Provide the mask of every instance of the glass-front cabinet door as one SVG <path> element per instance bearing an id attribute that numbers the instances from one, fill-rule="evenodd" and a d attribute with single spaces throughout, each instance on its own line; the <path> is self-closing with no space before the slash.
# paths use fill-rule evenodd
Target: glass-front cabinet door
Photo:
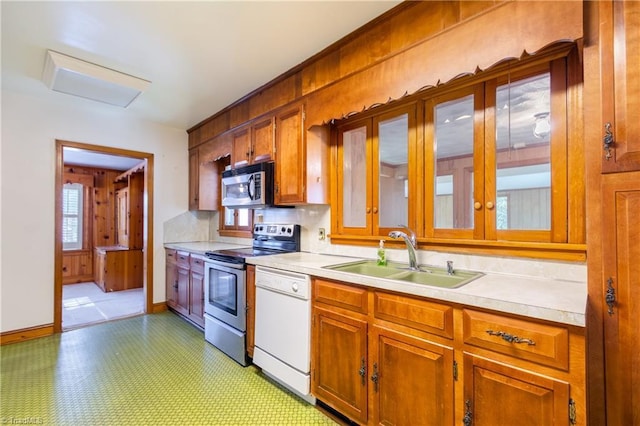
<path id="1" fill-rule="evenodd" d="M 552 171 L 550 141 L 554 133 L 562 131 L 560 122 L 551 119 L 551 81 L 550 72 L 546 71 L 512 80 L 502 78 L 488 87 L 495 95 L 495 137 L 488 140 L 491 146 L 491 177 L 495 177 L 495 185 L 487 189 L 487 201 L 486 205 L 491 239 L 507 239 L 516 235 L 518 240 L 544 240 L 548 241 L 552 223 Z M 558 175 L 558 180 L 554 180 L 554 186 L 561 184 L 562 178 Z M 562 203 L 557 199 L 556 207 L 562 209 Z"/>
<path id="2" fill-rule="evenodd" d="M 374 117 L 348 123 L 338 128 L 338 149 L 337 158 L 338 184 L 336 189 L 338 206 L 339 234 L 385 236 L 400 224 L 410 224 L 415 204 L 410 203 L 413 181 L 409 178 L 411 169 L 416 167 L 409 155 L 410 150 L 415 148 L 415 106 L 411 106 L 381 114 Z"/>
<path id="3" fill-rule="evenodd" d="M 427 208 L 425 210 L 425 233 L 427 237 L 446 238 L 482 238 L 484 221 L 481 213 L 477 207 L 483 200 L 484 173 L 483 156 L 484 124 L 482 119 L 483 95 L 481 85 L 439 96 L 427 101 L 425 111 L 425 139 L 432 142 L 432 149 L 425 149 L 426 179 L 429 184 L 425 186 Z"/>
<path id="4" fill-rule="evenodd" d="M 338 202 L 338 212 L 340 232 L 347 232 L 354 235 L 367 235 L 371 233 L 371 198 L 372 188 L 370 168 L 371 156 L 371 134 L 369 120 L 352 123 L 339 130 L 338 151 L 338 181 L 342 186 L 337 188 Z"/>
<path id="5" fill-rule="evenodd" d="M 486 83 L 486 91 L 493 113 L 492 132 L 487 132 L 486 145 L 487 181 L 493 183 L 485 188 L 486 239 L 501 240 L 566 243 L 568 239 L 568 200 L 567 196 L 568 180 L 567 148 L 568 144 L 567 118 L 567 84 L 566 61 L 562 58 L 539 66 L 502 76 Z"/>
<path id="6" fill-rule="evenodd" d="M 551 242 L 567 242 L 566 227 L 555 225 L 566 223 L 567 209 L 567 183 L 566 74 L 564 60 L 557 60 L 549 63 L 505 74 L 470 87 L 425 100 L 425 201 L 425 236 L 435 238 L 451 238 Z"/>
<path id="7" fill-rule="evenodd" d="M 331 199 L 332 243 L 372 245 L 403 223 L 415 231 L 421 249 L 452 249 L 459 252 L 485 252 L 546 258 L 583 259 L 585 235 L 584 208 L 585 189 L 582 127 L 582 70 L 577 49 L 563 44 L 545 56 L 533 56 L 528 60 L 515 60 L 498 64 L 489 72 L 459 78 L 375 108 L 339 122 L 332 127 L 333 169 Z"/>
<path id="8" fill-rule="evenodd" d="M 397 229 L 400 224 L 413 226 L 415 201 L 409 202 L 412 198 L 414 179 L 409 179 L 413 174 L 413 160 L 410 165 L 409 153 L 415 146 L 415 111 L 413 107 L 406 109 L 393 111 L 378 116 L 373 120 L 374 138 L 374 153 L 373 174 L 376 182 L 373 195 L 375 201 L 374 214 L 374 235 L 387 235 L 392 229 Z"/>

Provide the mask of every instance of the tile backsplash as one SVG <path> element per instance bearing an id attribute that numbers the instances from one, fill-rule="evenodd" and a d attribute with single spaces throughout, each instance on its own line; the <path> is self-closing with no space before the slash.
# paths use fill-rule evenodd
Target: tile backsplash
<path id="1" fill-rule="evenodd" d="M 586 262 L 567 262 L 483 255 L 474 255 L 418 250 L 417 255 L 418 263 L 445 267 L 448 260 L 452 260 L 457 268 L 477 271 L 510 274 L 516 276 L 530 276 L 572 281 L 586 282 L 587 276 Z M 306 205 L 293 208 L 278 208 L 258 209 L 253 212 L 256 222 L 261 220 L 266 223 L 295 223 L 301 225 L 301 250 L 307 252 L 375 259 L 377 247 L 364 247 L 330 244 L 330 205 Z M 218 212 L 187 212 L 164 223 L 164 242 L 218 241 L 250 245 L 252 240 L 218 236 Z M 403 249 L 387 248 L 387 258 L 394 261 L 407 262 L 407 251 Z M 321 241 L 318 236 L 320 228 L 324 228 L 328 237 Z"/>

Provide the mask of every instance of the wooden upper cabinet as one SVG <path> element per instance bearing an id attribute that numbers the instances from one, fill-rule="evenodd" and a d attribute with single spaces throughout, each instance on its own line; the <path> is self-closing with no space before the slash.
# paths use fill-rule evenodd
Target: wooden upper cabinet
<path id="1" fill-rule="evenodd" d="M 283 110 L 277 114 L 275 120 L 276 131 L 275 192 L 275 204 L 297 204 L 305 202 L 306 160 L 305 142 L 303 125 L 304 119 L 304 110 L 300 104 Z"/>
<path id="2" fill-rule="evenodd" d="M 425 170 L 434 170 L 426 177 L 425 192 L 425 204 L 434 207 L 425 209 L 425 236 L 439 238 L 462 238 L 480 240 L 501 240 L 566 243 L 568 239 L 567 226 L 568 203 L 567 174 L 567 127 L 566 62 L 564 57 L 543 64 L 511 70 L 505 74 L 478 84 L 425 100 Z"/>
<path id="3" fill-rule="evenodd" d="M 267 117 L 255 120 L 232 133 L 232 157 L 231 162 L 235 168 L 244 166 L 264 161 L 268 161 L 273 158 L 274 142 L 274 117 Z"/>
<path id="4" fill-rule="evenodd" d="M 386 235 L 400 224 L 408 224 L 413 227 L 415 223 L 416 206 L 413 188 L 416 182 L 417 172 L 415 164 L 416 156 L 408 154 L 415 152 L 416 140 L 416 107 L 414 103 L 370 117 L 348 122 L 337 127 L 337 179 L 335 195 L 336 199 L 335 205 L 337 216 L 337 233 L 342 234 L 370 236 Z"/>
<path id="5" fill-rule="evenodd" d="M 603 151 L 602 172 L 615 172 L 640 170 L 640 88 L 640 37 L 639 33 L 640 23 L 640 2 L 634 1 L 599 1 L 600 33 L 601 76 Z"/>
<path id="6" fill-rule="evenodd" d="M 215 138 L 195 148 L 189 149 L 189 210 L 206 210 L 213 211 L 218 210 L 220 198 L 220 168 L 218 162 L 221 159 L 230 156 L 232 147 L 231 138 L 227 135 L 223 135 Z"/>
<path id="7" fill-rule="evenodd" d="M 200 192 L 199 183 L 199 162 L 198 147 L 189 150 L 189 210 L 199 210 L 199 196 Z"/>

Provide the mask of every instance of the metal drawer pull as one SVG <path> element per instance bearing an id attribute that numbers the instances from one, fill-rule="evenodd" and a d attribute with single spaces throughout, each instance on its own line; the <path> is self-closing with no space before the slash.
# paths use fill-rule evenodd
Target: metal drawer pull
<path id="1" fill-rule="evenodd" d="M 362 385 L 365 385 L 366 383 L 365 375 L 366 376 L 365 360 L 363 356 L 361 363 L 361 367 L 358 372 L 358 373 L 361 377 Z"/>
<path id="2" fill-rule="evenodd" d="M 497 336 L 502 337 L 502 339 L 510 343 L 525 343 L 529 345 L 535 345 L 535 343 L 532 339 L 521 338 L 511 334 L 500 331 L 486 330 L 486 334 L 487 333 L 492 336 Z"/>

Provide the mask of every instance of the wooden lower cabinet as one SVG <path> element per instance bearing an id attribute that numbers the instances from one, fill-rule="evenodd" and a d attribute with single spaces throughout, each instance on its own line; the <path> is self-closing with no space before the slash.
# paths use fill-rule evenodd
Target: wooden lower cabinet
<path id="1" fill-rule="evenodd" d="M 360 318 L 340 314 L 324 308 L 313 307 L 312 374 L 312 392 L 316 397 L 353 420 L 360 423 L 366 423 L 368 414 L 367 407 L 367 398 L 369 382 L 367 375 L 367 321 Z"/>
<path id="2" fill-rule="evenodd" d="M 440 346 L 423 339 L 396 332 L 385 328 L 374 326 L 371 330 L 369 342 L 370 346 L 370 363 L 372 370 L 369 374 L 371 380 L 376 377 L 371 385 L 373 398 L 370 412 L 374 425 L 431 425 L 435 426 L 453 424 L 454 418 L 454 388 L 453 369 L 454 353 L 452 348 Z"/>
<path id="3" fill-rule="evenodd" d="M 188 317 L 199 326 L 204 327 L 204 260 L 202 257 L 191 254 L 190 258 L 189 287 Z"/>
<path id="4" fill-rule="evenodd" d="M 378 321 L 373 317 L 378 310 L 374 303 L 374 294 L 363 288 L 355 288 L 330 281 L 314 279 L 312 383 L 312 393 L 319 399 L 356 422 L 363 424 L 401 425 L 405 424 L 436 425 L 452 424 L 454 417 L 453 349 L 430 341 L 425 333 L 414 331 L 421 336 L 408 334 L 405 326 L 394 329 L 394 324 L 386 321 Z M 367 301 L 375 307 L 369 309 Z M 403 302 L 409 302 L 414 299 L 408 298 Z"/>
<path id="5" fill-rule="evenodd" d="M 640 425 L 640 236 L 640 222 L 637 217 L 640 212 L 640 172 L 607 175 L 602 180 L 602 202 L 606 208 L 602 214 L 603 231 L 602 236 L 603 270 L 599 282 L 600 288 L 592 293 L 600 295 L 599 300 L 592 302 L 600 304 L 604 331 L 603 345 L 604 353 L 607 425 Z"/>
<path id="6" fill-rule="evenodd" d="M 550 426 L 570 424 L 569 415 L 569 384 L 564 382 L 518 369 L 471 355 L 465 353 L 464 360 L 465 376 L 464 423 L 475 426 L 517 425 L 522 426 Z"/>
<path id="7" fill-rule="evenodd" d="M 540 426 L 586 424 L 584 333 L 582 328 L 470 308 L 454 304 L 322 279 L 313 278 L 312 363 L 312 395 L 358 424 L 377 425 L 445 425 L 462 424 L 466 426 L 529 425 Z"/>
<path id="8" fill-rule="evenodd" d="M 173 250 L 167 250 L 166 255 L 166 293 L 168 307 L 181 314 L 188 317 L 189 313 L 189 277 L 190 273 L 189 258 L 189 254 L 185 252 L 181 252 Z"/>
<path id="9" fill-rule="evenodd" d="M 189 291 L 189 269 L 178 265 L 177 270 L 177 278 L 175 284 L 174 299 L 172 300 L 173 304 L 172 308 L 178 312 L 184 315 L 188 316 L 189 312 L 189 308 L 188 304 L 189 299 L 188 295 Z"/>
<path id="10" fill-rule="evenodd" d="M 125 247 L 115 246 L 95 247 L 95 253 L 94 280 L 101 289 L 106 292 L 125 290 L 143 287 L 143 255 L 142 250 L 130 250 Z"/>

